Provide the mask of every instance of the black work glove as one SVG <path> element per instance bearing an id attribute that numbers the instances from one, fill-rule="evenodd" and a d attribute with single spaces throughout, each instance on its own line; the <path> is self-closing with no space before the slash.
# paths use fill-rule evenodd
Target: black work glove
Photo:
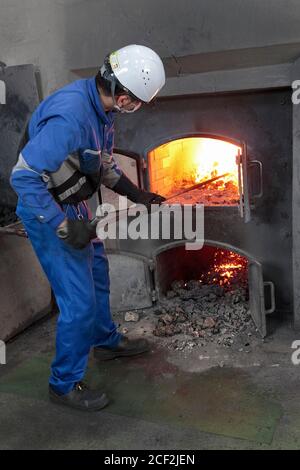
<path id="1" fill-rule="evenodd" d="M 139 188 L 123 173 L 120 178 L 116 184 L 112 189 L 116 192 L 121 195 L 126 196 L 132 201 L 139 204 L 144 204 L 149 211 L 151 204 L 161 204 L 165 199 L 164 197 L 152 192 L 144 191 Z"/>
<path id="2" fill-rule="evenodd" d="M 64 239 L 66 243 L 77 249 L 82 249 L 86 247 L 92 239 L 97 238 L 96 229 L 96 224 L 92 224 L 90 221 L 84 220 L 68 220 L 66 225 L 62 227 L 57 229 L 56 234 L 57 232 L 58 237 Z"/>
<path id="3" fill-rule="evenodd" d="M 148 210 L 151 208 L 151 204 L 160 204 L 166 200 L 164 197 L 158 194 L 151 192 L 144 191 L 140 190 L 140 192 L 136 201 L 135 202 L 139 204 L 142 204 L 146 206 Z"/>

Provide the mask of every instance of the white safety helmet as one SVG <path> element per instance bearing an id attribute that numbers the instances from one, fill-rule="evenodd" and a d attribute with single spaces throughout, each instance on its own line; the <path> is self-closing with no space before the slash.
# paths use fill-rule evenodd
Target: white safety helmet
<path id="1" fill-rule="evenodd" d="M 117 85 L 123 89 L 135 98 L 145 103 L 149 103 L 157 94 L 165 84 L 165 73 L 162 61 L 158 55 L 150 48 L 140 45 L 128 45 L 112 53 L 107 56 L 103 65 L 100 70 L 103 77 L 111 82 L 111 88 L 113 98 L 114 92 Z"/>

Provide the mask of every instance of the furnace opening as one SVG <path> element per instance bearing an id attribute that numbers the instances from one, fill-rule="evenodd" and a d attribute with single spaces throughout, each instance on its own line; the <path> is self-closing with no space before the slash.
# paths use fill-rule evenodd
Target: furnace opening
<path id="1" fill-rule="evenodd" d="M 239 183 L 237 157 L 240 150 L 239 146 L 223 140 L 209 137 L 189 137 L 176 140 L 163 144 L 149 152 L 148 156 L 151 191 L 158 193 L 169 199 L 171 203 L 192 204 L 201 203 L 205 205 L 237 205 L 239 201 Z M 177 195 L 198 183 L 203 183 L 202 187 Z"/>
<path id="2" fill-rule="evenodd" d="M 248 283 L 248 259 L 234 252 L 213 246 L 206 245 L 197 254 L 185 251 L 182 246 L 169 249 L 159 254 L 156 259 L 156 278 L 160 306 L 157 313 L 158 319 L 154 331 L 154 335 L 163 337 L 181 335 L 186 335 L 191 338 L 200 338 L 203 344 L 213 341 L 229 347 L 242 332 L 254 330 L 254 324 L 251 317 Z"/>
<path id="3" fill-rule="evenodd" d="M 172 288 L 172 284 L 177 281 L 181 284 L 183 289 L 188 287 L 188 281 L 193 281 L 192 285 L 201 287 L 203 285 L 219 286 L 225 291 L 233 290 L 237 288 L 241 288 L 248 292 L 248 259 L 232 251 L 217 247 L 206 245 L 198 252 L 186 251 L 184 246 L 178 246 L 162 252 L 158 255 L 156 260 L 157 270 L 157 279 L 160 291 L 164 296 Z"/>

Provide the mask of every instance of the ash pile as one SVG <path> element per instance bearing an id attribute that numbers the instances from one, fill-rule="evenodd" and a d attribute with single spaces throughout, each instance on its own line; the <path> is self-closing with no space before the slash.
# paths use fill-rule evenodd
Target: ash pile
<path id="1" fill-rule="evenodd" d="M 18 218 L 15 212 L 15 210 L 14 208 L 2 205 L 0 205 L 0 226 L 2 227 L 7 226 L 14 223 L 18 221 Z"/>
<path id="2" fill-rule="evenodd" d="M 250 315 L 248 296 L 248 291 L 245 281 L 235 285 L 225 286 L 204 283 L 200 280 L 176 281 L 171 284 L 171 289 L 167 292 L 165 297 L 154 311 L 158 318 L 153 334 L 159 337 L 175 337 L 168 345 L 174 349 L 191 349 L 196 346 L 205 346 L 210 342 L 220 346 L 231 347 L 236 341 L 241 347 L 241 343 L 237 341 L 243 332 L 243 346 L 247 348 L 251 337 L 257 331 Z M 180 339 L 176 339 L 176 335 L 181 335 Z M 183 334 L 186 339 L 181 339 Z"/>

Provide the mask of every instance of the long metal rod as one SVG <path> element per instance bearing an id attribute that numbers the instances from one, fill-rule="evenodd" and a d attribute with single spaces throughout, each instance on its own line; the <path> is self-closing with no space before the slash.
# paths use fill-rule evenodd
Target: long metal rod
<path id="1" fill-rule="evenodd" d="M 212 182 L 222 178 L 229 175 L 231 173 L 226 173 L 221 175 L 220 175 L 205 181 L 197 184 L 180 192 L 179 192 L 165 200 L 162 204 L 162 205 L 169 200 L 177 196 L 198 188 L 203 187 Z M 112 222 L 116 222 L 124 218 L 128 212 L 130 208 L 129 208 L 114 212 L 111 214 Z M 110 214 L 108 214 L 104 217 L 95 217 L 91 222 L 92 225 L 96 225 L 103 220 L 105 220 L 106 225 L 109 221 L 109 218 Z M 144 212 L 147 213 L 147 211 Z"/>
<path id="2" fill-rule="evenodd" d="M 193 190 L 198 189 L 207 185 L 208 184 L 213 182 L 217 180 L 225 177 L 229 175 L 231 173 L 227 173 L 220 175 L 210 179 L 203 182 L 201 182 L 190 187 L 177 193 L 176 193 L 165 200 L 167 201 L 183 194 L 189 192 Z"/>

